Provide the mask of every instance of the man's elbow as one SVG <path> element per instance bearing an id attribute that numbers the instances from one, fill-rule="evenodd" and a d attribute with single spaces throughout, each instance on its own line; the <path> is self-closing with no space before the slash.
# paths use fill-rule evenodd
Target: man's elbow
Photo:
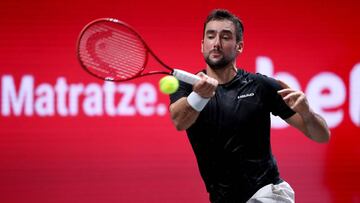
<path id="1" fill-rule="evenodd" d="M 187 130 L 195 121 L 197 117 L 198 113 L 196 114 L 194 110 L 192 111 L 186 111 L 186 108 L 185 110 L 177 107 L 176 105 L 172 104 L 169 108 L 171 119 L 176 129 L 179 131 Z"/>
<path id="2" fill-rule="evenodd" d="M 175 126 L 177 131 L 182 131 L 188 129 L 186 127 L 178 125 L 179 126 Z"/>
<path id="3" fill-rule="evenodd" d="M 316 138 L 318 139 L 314 139 L 316 142 L 321 143 L 325 143 L 323 144 L 329 143 L 331 135 L 331 133 L 329 129 L 328 129 L 326 133 L 320 137 Z"/>
<path id="4" fill-rule="evenodd" d="M 186 118 L 182 118 L 177 115 L 179 114 L 171 114 L 171 118 L 172 122 L 174 125 L 176 129 L 176 130 L 181 131 L 186 130 L 193 124 L 188 122 L 190 121 Z"/>
<path id="5" fill-rule="evenodd" d="M 175 120 L 173 120 L 174 125 L 177 131 L 181 131 L 185 130 L 190 126 L 187 126 L 182 123 Z"/>

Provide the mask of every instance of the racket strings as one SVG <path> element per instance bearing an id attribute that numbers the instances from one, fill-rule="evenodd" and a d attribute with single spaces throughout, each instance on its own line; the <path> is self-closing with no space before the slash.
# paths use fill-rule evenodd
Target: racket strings
<path id="1" fill-rule="evenodd" d="M 87 69 L 94 74 L 103 78 L 111 80 L 125 80 L 133 77 L 139 74 L 143 69 L 146 59 L 146 49 L 139 37 L 126 27 L 121 25 L 112 26 L 105 23 L 98 23 L 91 26 L 84 32 L 79 44 L 80 52 L 80 57 Z"/>
<path id="2" fill-rule="evenodd" d="M 120 33 L 120 30 L 115 30 L 108 26 L 103 26 L 113 31 L 113 35 L 111 38 L 107 38 L 105 43 L 109 46 L 110 44 L 109 49 L 100 49 L 99 48 L 98 53 L 103 53 L 103 57 L 104 56 L 108 55 L 113 57 L 113 59 L 118 60 L 126 61 L 131 63 L 131 62 L 135 61 L 136 62 L 140 61 L 142 62 L 144 56 L 143 51 L 144 50 L 135 50 L 137 49 L 143 44 L 139 44 L 136 38 L 134 40 L 134 35 L 130 36 L 127 33 L 123 32 Z M 101 30 L 97 30 L 95 31 L 102 32 L 102 30 Z M 123 64 L 128 66 L 128 63 Z M 133 45 L 136 43 L 136 46 Z M 129 53 L 131 54 L 126 54 Z"/>
<path id="3" fill-rule="evenodd" d="M 115 37 L 107 38 L 106 42 L 102 42 L 106 45 L 102 48 L 97 49 L 97 53 L 99 57 L 103 59 L 103 61 L 108 62 L 109 67 L 119 70 L 121 75 L 127 73 L 131 74 L 135 74 L 138 72 L 137 67 L 142 61 L 142 56 L 136 56 L 137 52 L 130 51 L 131 54 L 127 54 L 127 47 L 138 48 L 133 46 L 132 45 L 132 39 L 127 37 L 123 37 L 119 36 L 121 37 L 117 39 Z M 118 33 L 113 32 L 113 36 Z"/>

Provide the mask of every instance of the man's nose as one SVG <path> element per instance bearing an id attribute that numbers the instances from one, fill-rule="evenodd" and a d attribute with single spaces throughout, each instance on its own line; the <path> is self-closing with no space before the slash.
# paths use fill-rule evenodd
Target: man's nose
<path id="1" fill-rule="evenodd" d="M 221 43 L 220 36 L 216 36 L 218 37 L 215 37 L 214 44 L 214 48 L 220 48 L 221 47 Z"/>

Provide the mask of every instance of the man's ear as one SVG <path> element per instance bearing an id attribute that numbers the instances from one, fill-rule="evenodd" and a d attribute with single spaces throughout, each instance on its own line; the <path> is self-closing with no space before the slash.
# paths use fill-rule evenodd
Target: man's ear
<path id="1" fill-rule="evenodd" d="M 241 41 L 237 43 L 237 51 L 238 53 L 242 53 L 244 47 L 244 43 L 245 42 Z"/>
<path id="2" fill-rule="evenodd" d="M 204 40 L 201 40 L 201 53 L 203 53 Z"/>

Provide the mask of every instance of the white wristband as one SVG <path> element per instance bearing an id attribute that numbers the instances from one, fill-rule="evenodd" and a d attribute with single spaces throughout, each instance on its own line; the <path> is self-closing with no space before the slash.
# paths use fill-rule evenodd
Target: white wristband
<path id="1" fill-rule="evenodd" d="M 187 101 L 192 108 L 199 112 L 203 110 L 203 109 L 206 105 L 210 99 L 211 98 L 204 98 L 200 96 L 200 95 L 193 91 L 187 98 Z"/>

